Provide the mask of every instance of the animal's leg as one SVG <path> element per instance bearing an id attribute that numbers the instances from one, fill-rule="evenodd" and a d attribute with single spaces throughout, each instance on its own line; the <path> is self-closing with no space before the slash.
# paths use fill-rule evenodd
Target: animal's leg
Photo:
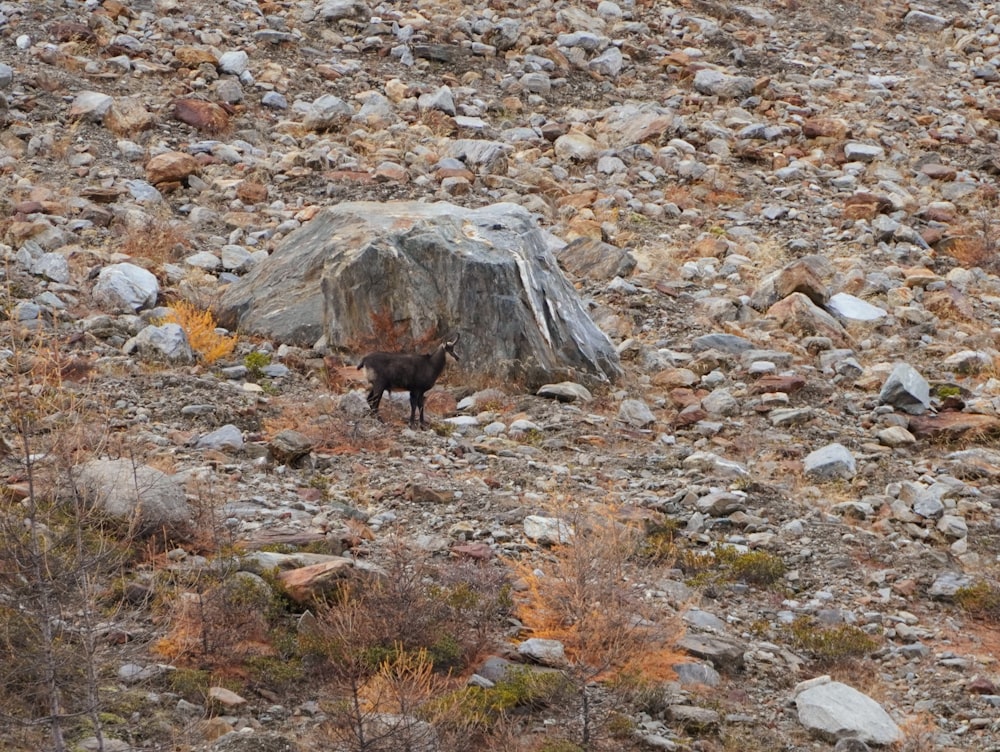
<path id="1" fill-rule="evenodd" d="M 384 393 L 384 389 L 377 390 L 374 385 L 369 392 L 366 398 L 368 404 L 372 415 L 381 420 L 378 411 L 381 399 Z"/>
<path id="2" fill-rule="evenodd" d="M 411 413 L 409 422 L 411 427 L 415 425 L 416 421 L 416 416 L 418 408 L 421 410 L 421 421 L 422 419 L 421 395 L 414 391 L 410 391 L 410 399 Z"/>
<path id="3" fill-rule="evenodd" d="M 422 427 L 426 425 L 424 410 L 425 404 L 426 394 L 421 392 L 419 399 L 419 413 L 420 423 Z"/>

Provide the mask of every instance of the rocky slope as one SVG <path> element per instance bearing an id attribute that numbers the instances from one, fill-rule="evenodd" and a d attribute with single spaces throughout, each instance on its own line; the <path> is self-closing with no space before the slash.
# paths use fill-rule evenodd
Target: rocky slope
<path id="1" fill-rule="evenodd" d="M 787 632 L 801 616 L 825 626 L 852 625 L 878 642 L 862 662 L 828 670 L 875 700 L 901 728 L 905 749 L 1000 749 L 995 634 L 952 601 L 958 588 L 997 580 L 1000 434 L 998 223 L 1000 16 L 992 2 L 796 2 L 440 2 L 124 0 L 0 1 L 0 173 L 4 379 L 5 499 L 26 497 L 17 409 L 54 374 L 99 424 L 77 448 L 167 469 L 184 487 L 187 502 L 221 525 L 144 566 L 200 567 L 219 550 L 219 529 L 240 546 L 335 539 L 371 563 L 384 564 L 394 535 L 447 561 L 448 551 L 543 562 L 560 504 L 607 506 L 671 520 L 685 559 L 629 584 L 664 614 L 681 614 L 700 673 L 670 685 L 672 711 L 629 710 L 635 748 L 833 750 L 836 741 L 810 731 L 792 694 L 797 683 L 824 671 Z M 323 206 L 355 200 L 447 200 L 470 208 L 506 201 L 525 205 L 548 231 L 572 243 L 561 261 L 618 350 L 627 375 L 604 393 L 551 399 L 454 370 L 427 402 L 438 431 L 405 430 L 406 402 L 386 405 L 386 427 L 364 418 L 361 387 L 330 353 L 247 337 L 214 365 L 154 362 L 132 338 L 180 298 L 204 307 Z M 213 714 L 162 689 L 152 645 L 171 628 L 138 607 L 110 628 L 138 646 L 108 659 L 110 682 L 151 687 L 143 708 L 115 733 L 126 749 L 207 748 L 219 731 L 256 727 L 320 749 L 320 687 L 280 696 L 268 689 Z M 717 544 L 771 554 L 785 565 L 777 587 L 690 579 L 691 554 Z M 526 724 L 532 744 L 573 718 L 555 706 Z M 596 246 L 611 254 L 627 250 L 636 268 L 595 264 L 583 252 Z M 121 263 L 153 272 L 124 285 L 108 270 Z M 44 447 L 65 409 L 37 432 Z M 213 726 L 194 724 L 206 713 L 223 718 Z"/>

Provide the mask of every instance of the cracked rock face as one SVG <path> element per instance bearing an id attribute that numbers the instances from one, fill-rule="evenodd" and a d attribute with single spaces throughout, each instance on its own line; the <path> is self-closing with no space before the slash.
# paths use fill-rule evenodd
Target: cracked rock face
<path id="1" fill-rule="evenodd" d="M 357 352 L 361 344 L 378 345 L 377 319 L 386 316 L 413 343 L 460 332 L 462 338 L 460 367 L 469 372 L 518 379 L 537 385 L 564 379 L 596 383 L 616 380 L 622 373 L 618 355 L 607 336 L 592 323 L 578 295 L 558 267 L 552 249 L 563 243 L 539 228 L 533 218 L 520 206 L 500 204 L 470 211 L 451 204 L 371 203 L 342 204 L 322 211 L 248 275 L 227 289 L 219 313 L 238 327 L 284 341 L 312 344 L 321 326 L 328 345 L 335 350 Z"/>

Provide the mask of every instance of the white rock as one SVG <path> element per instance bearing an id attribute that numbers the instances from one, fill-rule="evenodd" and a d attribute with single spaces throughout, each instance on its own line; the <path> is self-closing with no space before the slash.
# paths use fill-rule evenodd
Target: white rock
<path id="1" fill-rule="evenodd" d="M 123 345 L 122 349 L 125 354 L 140 353 L 156 359 L 164 359 L 171 362 L 188 363 L 194 361 L 194 356 L 184 329 L 177 323 L 168 323 L 160 326 L 147 326 Z"/>
<path id="2" fill-rule="evenodd" d="M 832 479 L 852 479 L 856 473 L 856 463 L 854 457 L 848 449 L 839 443 L 833 443 L 814 451 L 807 455 L 803 464 L 805 475 L 813 479 L 825 480 Z"/>
<path id="3" fill-rule="evenodd" d="M 524 535 L 529 539 L 543 544 L 564 543 L 568 542 L 574 535 L 572 527 L 562 519 L 546 517 L 535 515 L 528 515 L 523 522 Z"/>
<path id="4" fill-rule="evenodd" d="M 159 284 L 154 274 L 143 268 L 127 262 L 104 267 L 98 276 L 93 292 L 94 298 L 104 310 L 115 311 L 127 310 L 133 312 L 155 305 L 159 289 Z"/>
<path id="5" fill-rule="evenodd" d="M 577 132 L 571 132 L 559 136 L 554 143 L 555 155 L 560 159 L 578 161 L 589 161 L 596 158 L 600 149 L 596 141 L 588 135 Z"/>
<path id="6" fill-rule="evenodd" d="M 868 322 L 880 320 L 888 315 L 885 310 L 847 293 L 836 293 L 829 299 L 827 306 L 842 318 L 854 321 Z"/>
<path id="7" fill-rule="evenodd" d="M 545 666 L 558 667 L 565 665 L 566 661 L 564 644 L 557 640 L 538 638 L 529 638 L 520 644 L 517 649 L 519 654 Z"/>
<path id="8" fill-rule="evenodd" d="M 902 740 L 902 732 L 885 710 L 873 699 L 845 684 L 832 681 L 828 675 L 800 683 L 794 690 L 794 699 L 798 712 L 799 721 L 816 735 L 833 742 L 843 738 L 854 737 L 868 744 L 891 745 Z"/>
<path id="9" fill-rule="evenodd" d="M 249 69 L 249 57 L 246 52 L 240 50 L 224 52 L 219 58 L 218 64 L 218 68 L 221 72 L 233 75 L 239 76 Z"/>

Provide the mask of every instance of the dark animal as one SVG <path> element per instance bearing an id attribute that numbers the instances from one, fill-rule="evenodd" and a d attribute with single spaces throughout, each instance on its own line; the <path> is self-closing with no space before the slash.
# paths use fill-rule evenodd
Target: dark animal
<path id="1" fill-rule="evenodd" d="M 444 342 L 433 352 L 427 355 L 403 353 L 373 352 L 365 356 L 357 367 L 364 370 L 371 387 L 366 398 L 372 413 L 378 417 L 378 408 L 385 390 L 409 390 L 411 407 L 410 424 L 414 426 L 418 409 L 421 427 L 426 425 L 424 415 L 425 393 L 431 389 L 444 369 L 447 354 L 459 361 L 454 349 L 460 335 L 456 335 L 453 339 Z"/>

